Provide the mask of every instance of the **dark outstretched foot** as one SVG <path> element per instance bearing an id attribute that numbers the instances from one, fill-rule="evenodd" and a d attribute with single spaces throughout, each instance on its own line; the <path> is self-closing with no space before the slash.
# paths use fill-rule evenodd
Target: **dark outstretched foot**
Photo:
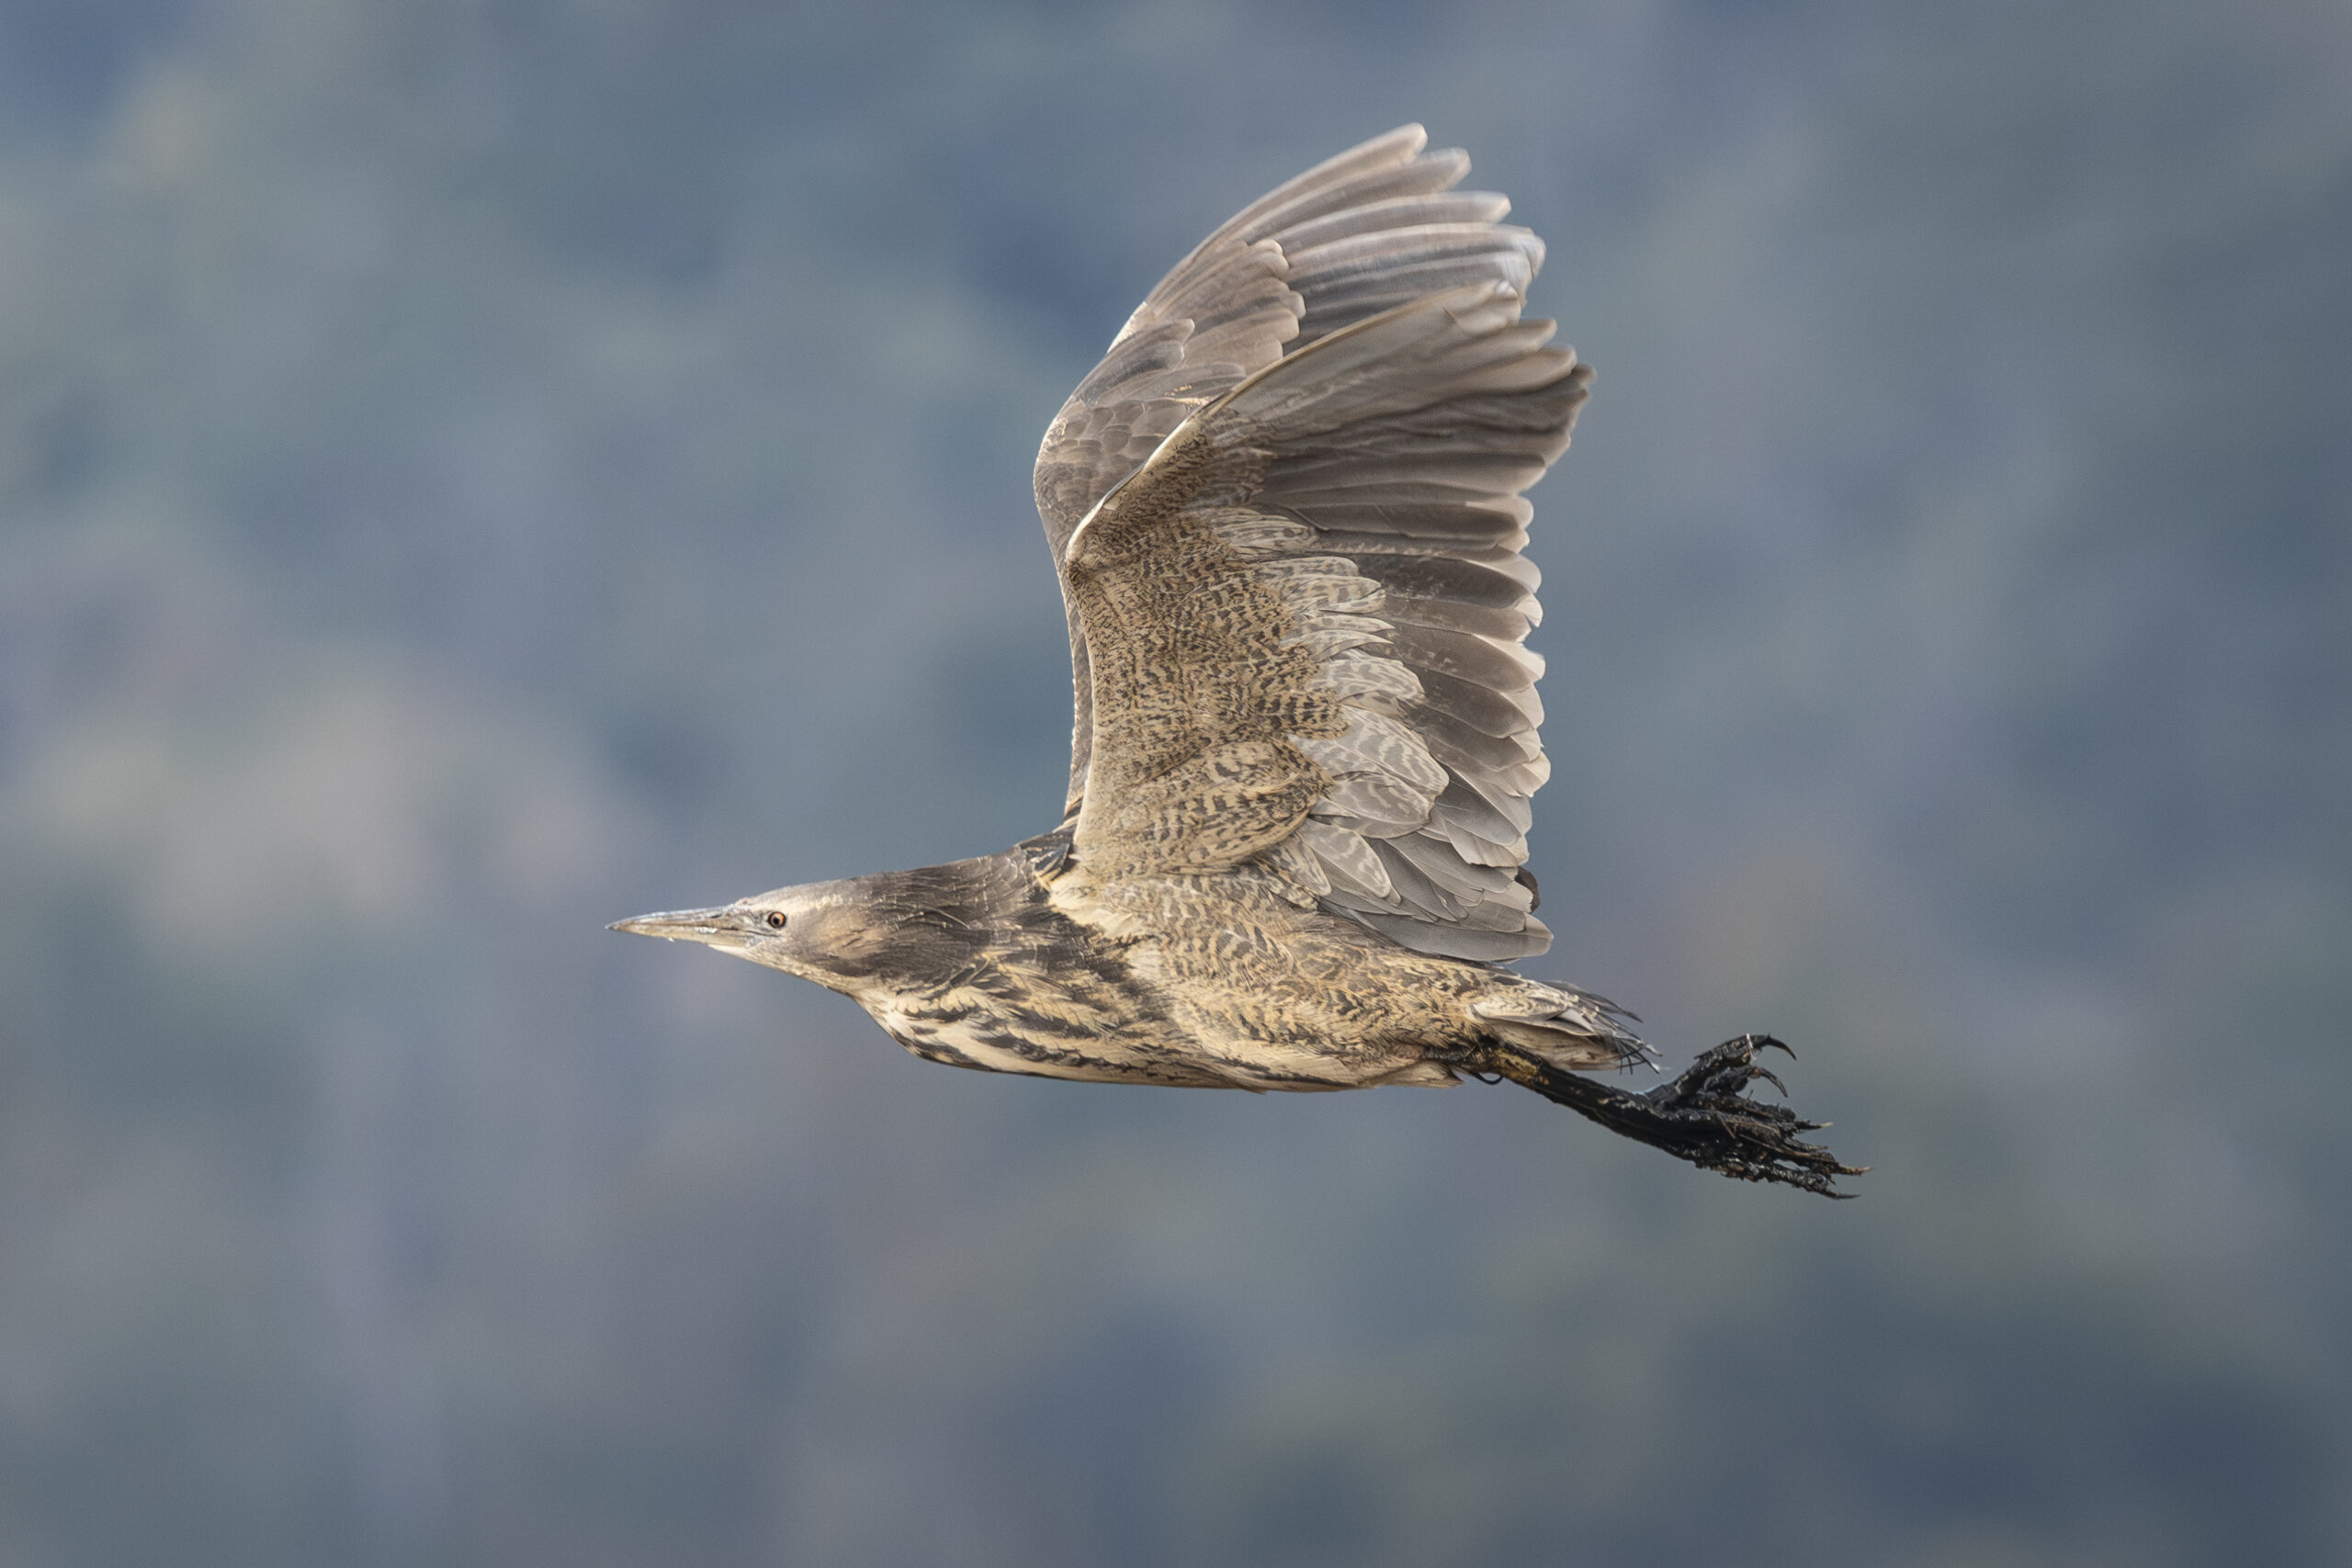
<path id="1" fill-rule="evenodd" d="M 1804 1120 L 1786 1107 L 1748 1099 L 1746 1089 L 1759 1078 L 1786 1093 L 1781 1079 L 1755 1058 L 1767 1046 L 1794 1055 L 1783 1043 L 1768 1035 L 1741 1035 L 1703 1054 L 1679 1078 L 1640 1095 L 1524 1058 L 1495 1057 L 1486 1066 L 1623 1135 L 1650 1144 L 1690 1163 L 1741 1179 L 1781 1182 L 1833 1198 L 1851 1197 L 1836 1190 L 1836 1177 L 1860 1175 L 1867 1168 L 1843 1165 L 1827 1150 L 1795 1135 L 1827 1124 Z"/>

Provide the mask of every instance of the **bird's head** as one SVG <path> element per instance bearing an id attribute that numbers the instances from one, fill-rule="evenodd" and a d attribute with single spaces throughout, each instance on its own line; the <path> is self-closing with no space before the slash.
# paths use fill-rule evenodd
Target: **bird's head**
<path id="1" fill-rule="evenodd" d="M 695 942 L 852 995 L 867 988 L 893 966 L 893 932 L 858 878 L 791 886 L 752 896 L 718 908 L 655 913 L 616 922 L 610 930 L 672 940 Z"/>
<path id="2" fill-rule="evenodd" d="M 1020 906 L 1040 897 L 1008 855 L 781 888 L 718 908 L 656 913 L 617 922 L 610 930 L 701 943 L 865 999 L 944 984 L 1003 938 Z"/>

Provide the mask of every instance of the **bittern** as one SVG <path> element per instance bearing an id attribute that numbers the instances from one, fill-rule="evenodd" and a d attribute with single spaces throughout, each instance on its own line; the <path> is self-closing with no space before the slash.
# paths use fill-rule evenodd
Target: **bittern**
<path id="1" fill-rule="evenodd" d="M 1295 1092 L 1507 1078 L 1704 1168 L 1828 1193 L 1850 1168 L 1796 1134 L 1821 1125 L 1748 1095 L 1770 1036 L 1740 1035 L 1645 1094 L 1580 1075 L 1649 1061 L 1628 1012 L 1596 994 L 1502 967 L 1549 947 L 1526 861 L 1531 796 L 1546 780 L 1536 656 L 1522 646 L 1539 615 L 1523 494 L 1566 448 L 1592 374 L 1521 307 L 1544 251 L 1499 195 L 1456 190 L 1469 162 L 1408 125 L 1347 152 L 1266 194 L 1214 232 L 1153 289 L 1047 427 L 1034 483 L 1066 605 L 1076 697 L 1069 785 L 1059 827 L 1002 852 L 932 867 L 784 887 L 718 908 L 646 915 L 614 929 L 703 943 L 845 993 L 917 1056 L 961 1067 L 1073 1079 Z"/>

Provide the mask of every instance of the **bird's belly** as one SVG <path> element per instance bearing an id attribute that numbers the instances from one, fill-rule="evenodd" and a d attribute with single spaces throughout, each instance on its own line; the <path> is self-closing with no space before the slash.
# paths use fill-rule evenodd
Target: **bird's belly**
<path id="1" fill-rule="evenodd" d="M 1105 1019 L 1096 1008 L 1060 1010 L 1046 1006 L 1004 1007 L 993 999 L 950 997 L 914 1005 L 868 1005 L 876 1021 L 907 1050 L 927 1060 L 973 1069 L 1088 1081 L 1143 1083 L 1173 1087 L 1238 1087 L 1229 1078 L 1211 1070 L 1148 1018 Z"/>
<path id="2" fill-rule="evenodd" d="M 1453 1074 L 1419 1059 L 1419 1053 L 1336 1049 L 1334 1041 L 1281 1037 L 1288 1032 L 1226 1010 L 1185 1006 L 1166 1010 L 1150 1003 L 1105 1010 L 1097 998 L 1055 997 L 1031 990 L 1016 1007 L 994 997 L 951 994 L 921 1001 L 868 1002 L 870 1015 L 902 1046 L 925 1060 L 978 1070 L 1087 1081 L 1287 1091 L 1331 1091 L 1386 1083 L 1439 1085 L 1453 1082 Z"/>

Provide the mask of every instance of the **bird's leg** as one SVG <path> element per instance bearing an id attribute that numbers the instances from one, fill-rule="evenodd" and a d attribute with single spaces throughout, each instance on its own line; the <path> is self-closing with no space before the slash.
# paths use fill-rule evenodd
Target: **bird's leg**
<path id="1" fill-rule="evenodd" d="M 1690 1163 L 1736 1179 L 1781 1182 L 1830 1197 L 1850 1197 L 1835 1190 L 1836 1177 L 1860 1175 L 1867 1168 L 1842 1165 L 1828 1150 L 1795 1136 L 1827 1124 L 1801 1119 L 1788 1107 L 1754 1100 L 1744 1091 L 1758 1078 L 1786 1091 L 1779 1077 L 1755 1059 L 1766 1046 L 1793 1055 L 1784 1043 L 1770 1035 L 1741 1035 L 1703 1054 L 1679 1077 L 1645 1093 L 1635 1093 L 1556 1068 L 1506 1046 L 1489 1047 L 1463 1065 L 1510 1078 L 1624 1136 L 1651 1145 Z"/>

